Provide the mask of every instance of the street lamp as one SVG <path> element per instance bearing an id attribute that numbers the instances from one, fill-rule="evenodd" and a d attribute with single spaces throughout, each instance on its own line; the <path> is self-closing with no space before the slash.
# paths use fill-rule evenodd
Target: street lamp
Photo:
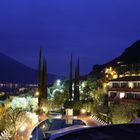
<path id="1" fill-rule="evenodd" d="M 86 109 L 81 109 L 81 114 L 86 114 Z"/>
<path id="2" fill-rule="evenodd" d="M 39 91 L 36 91 L 35 95 L 38 97 L 40 95 Z"/>
<path id="3" fill-rule="evenodd" d="M 82 88 L 85 88 L 86 85 L 85 82 L 82 82 Z"/>
<path id="4" fill-rule="evenodd" d="M 60 86 L 61 82 L 61 80 L 57 80 L 57 86 Z"/>
<path id="5" fill-rule="evenodd" d="M 25 123 L 22 127 L 21 125 L 20 131 L 23 132 L 26 130 L 27 125 Z"/>
<path id="6" fill-rule="evenodd" d="M 40 106 L 40 101 L 39 97 L 40 95 L 39 91 L 36 91 L 35 94 L 35 96 L 38 100 L 38 106 Z"/>

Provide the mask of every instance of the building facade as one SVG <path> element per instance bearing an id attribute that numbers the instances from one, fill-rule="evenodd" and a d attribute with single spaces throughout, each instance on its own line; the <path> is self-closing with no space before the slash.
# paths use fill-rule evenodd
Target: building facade
<path id="1" fill-rule="evenodd" d="M 108 98 L 109 104 L 121 102 L 123 101 L 124 102 L 139 102 L 140 100 L 140 76 L 127 76 L 129 77 L 125 77 L 119 78 L 109 81 L 108 94 Z"/>

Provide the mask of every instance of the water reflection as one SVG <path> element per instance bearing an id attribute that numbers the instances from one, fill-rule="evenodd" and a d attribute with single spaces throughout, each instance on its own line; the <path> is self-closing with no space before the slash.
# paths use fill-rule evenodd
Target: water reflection
<path id="1" fill-rule="evenodd" d="M 34 139 L 39 138 L 39 140 L 43 139 L 44 137 L 43 133 L 47 131 L 56 130 L 68 127 L 75 125 L 86 125 L 85 123 L 80 120 L 76 119 L 48 119 L 46 120 L 39 125 L 39 126 L 35 128 L 32 134 L 32 138 L 29 140 L 36 140 Z"/>

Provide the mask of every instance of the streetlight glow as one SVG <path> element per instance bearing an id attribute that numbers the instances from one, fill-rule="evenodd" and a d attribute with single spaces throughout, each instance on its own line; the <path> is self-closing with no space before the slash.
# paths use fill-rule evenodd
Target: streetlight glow
<path id="1" fill-rule="evenodd" d="M 57 86 L 60 86 L 61 82 L 61 80 L 57 80 Z"/>
<path id="2" fill-rule="evenodd" d="M 123 92 L 121 92 L 120 95 L 120 99 L 124 98 L 125 97 L 125 93 Z"/>
<path id="3" fill-rule="evenodd" d="M 34 124 L 38 123 L 38 115 L 34 114 L 36 113 L 30 113 L 29 111 L 28 115 L 31 120 L 33 125 L 36 125 Z"/>
<path id="4" fill-rule="evenodd" d="M 20 130 L 21 132 L 25 131 L 26 127 L 26 124 L 22 125 L 24 126 L 21 126 Z"/>
<path id="5" fill-rule="evenodd" d="M 82 86 L 84 89 L 86 85 L 85 82 L 82 82 Z"/>
<path id="6" fill-rule="evenodd" d="M 40 92 L 39 94 L 39 91 L 36 91 L 35 95 L 38 96 L 39 96 Z"/>
<path id="7" fill-rule="evenodd" d="M 81 109 L 81 113 L 84 114 L 86 114 L 86 109 Z"/>

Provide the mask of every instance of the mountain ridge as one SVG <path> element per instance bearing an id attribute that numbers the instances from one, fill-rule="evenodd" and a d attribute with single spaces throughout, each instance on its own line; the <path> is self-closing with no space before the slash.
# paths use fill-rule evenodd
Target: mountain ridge
<path id="1" fill-rule="evenodd" d="M 24 84 L 32 84 L 30 83 L 34 84 L 37 83 L 37 78 L 38 74 L 37 70 L 34 69 L 29 67 L 24 64 L 23 64 L 12 58 L 0 52 L 0 67 L 1 65 L 0 72 L 0 82 L 8 82 Z M 64 78 L 64 77 L 55 75 L 55 74 L 48 73 L 48 82 L 51 83 L 55 80 L 59 78 L 60 77 L 60 78 Z"/>
<path id="2" fill-rule="evenodd" d="M 135 63 L 140 63 L 140 54 L 139 56 L 140 50 L 140 40 L 137 41 L 132 44 L 132 45 L 127 48 L 126 48 L 122 54 L 111 61 L 109 63 L 115 62 L 118 61 L 123 61 L 128 64 Z"/>
<path id="3" fill-rule="evenodd" d="M 96 77 L 95 75 L 98 74 L 96 75 L 101 75 L 101 73 L 105 68 L 109 67 L 113 67 L 118 69 L 119 67 L 119 71 L 128 72 L 126 71 L 131 71 L 132 69 L 135 70 L 139 70 L 140 68 L 140 40 L 138 40 L 135 42 L 123 51 L 121 55 L 108 62 L 104 64 L 100 65 L 97 64 L 93 66 L 93 70 L 87 75 L 94 75 Z"/>

